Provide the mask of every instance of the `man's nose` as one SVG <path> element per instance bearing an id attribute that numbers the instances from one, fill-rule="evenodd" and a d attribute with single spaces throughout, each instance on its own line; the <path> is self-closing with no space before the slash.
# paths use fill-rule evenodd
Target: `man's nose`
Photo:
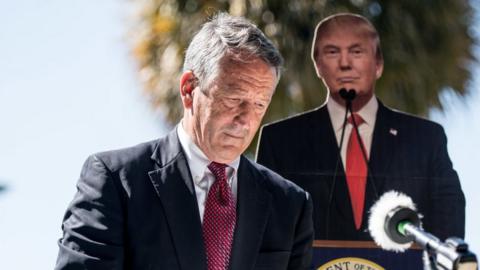
<path id="1" fill-rule="evenodd" d="M 346 52 L 342 52 L 340 55 L 339 61 L 339 65 L 341 70 L 349 70 L 351 67 L 351 62 L 350 55 Z"/>
<path id="2" fill-rule="evenodd" d="M 252 118 L 255 113 L 255 110 L 254 105 L 249 102 L 244 102 L 242 103 L 241 103 L 238 109 L 238 113 L 236 117 L 237 121 L 243 126 L 246 128 L 249 128 L 249 125 Z"/>

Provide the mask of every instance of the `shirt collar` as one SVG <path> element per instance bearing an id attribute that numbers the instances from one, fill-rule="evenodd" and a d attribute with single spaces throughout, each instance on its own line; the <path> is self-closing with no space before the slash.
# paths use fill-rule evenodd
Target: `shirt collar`
<path id="1" fill-rule="evenodd" d="M 342 105 L 336 102 L 333 98 L 329 97 L 327 101 L 327 107 L 333 127 L 335 131 L 341 130 L 343 124 L 345 112 L 345 107 Z M 375 96 L 373 95 L 366 105 L 361 108 L 357 113 L 361 116 L 364 121 L 364 124 L 373 127 L 375 123 L 377 110 L 378 110 L 378 102 Z M 350 116 L 350 113 L 347 114 Z"/>
<path id="2" fill-rule="evenodd" d="M 203 152 L 193 141 L 187 133 L 183 127 L 183 122 L 180 122 L 177 126 L 177 132 L 180 143 L 185 153 L 192 177 L 195 183 L 197 183 L 204 179 L 205 172 L 211 173 L 207 167 L 211 162 Z M 237 157 L 235 160 L 228 164 L 227 171 L 227 175 L 230 180 L 232 174 L 236 174 L 239 166 L 240 161 L 240 157 Z"/>

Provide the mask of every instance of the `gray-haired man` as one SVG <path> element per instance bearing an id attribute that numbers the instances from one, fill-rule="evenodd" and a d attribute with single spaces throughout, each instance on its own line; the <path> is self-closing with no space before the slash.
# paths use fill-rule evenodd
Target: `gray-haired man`
<path id="1" fill-rule="evenodd" d="M 97 154 L 88 158 L 84 166 L 77 186 L 78 191 L 68 209 L 63 222 L 64 237 L 58 242 L 60 248 L 56 269 L 206 269 L 210 270 L 283 269 L 306 269 L 310 266 L 311 246 L 313 238 L 312 207 L 309 195 L 300 188 L 271 171 L 240 156 L 250 143 L 269 104 L 278 80 L 282 58 L 278 51 L 259 29 L 245 19 L 219 14 L 204 25 L 187 49 L 184 65 L 184 72 L 180 79 L 180 92 L 185 115 L 177 127 L 164 138 L 125 149 Z"/>

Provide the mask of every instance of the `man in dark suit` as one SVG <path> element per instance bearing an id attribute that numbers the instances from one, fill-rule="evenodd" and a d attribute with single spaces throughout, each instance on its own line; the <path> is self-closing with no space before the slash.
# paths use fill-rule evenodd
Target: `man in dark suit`
<path id="1" fill-rule="evenodd" d="M 282 58 L 278 51 L 259 29 L 245 19 L 219 14 L 205 24 L 192 40 L 186 52 L 183 75 L 180 80 L 180 91 L 184 112 L 183 120 L 164 138 L 125 149 L 96 154 L 87 159 L 77 186 L 78 190 L 64 217 L 63 236 L 59 241 L 59 253 L 55 269 L 206 269 L 210 270 L 281 269 L 308 269 L 310 265 L 313 236 L 312 205 L 308 194 L 294 184 L 271 171 L 240 156 L 250 143 L 260 124 L 278 81 Z"/>
<path id="2" fill-rule="evenodd" d="M 464 237 L 465 201 L 458 177 L 447 154 L 446 137 L 441 126 L 433 122 L 387 108 L 374 95 L 375 83 L 383 72 L 383 60 L 378 33 L 368 20 L 358 15 L 344 13 L 328 17 L 317 25 L 312 48 L 312 58 L 318 75 L 322 80 L 329 93 L 325 104 L 314 110 L 263 126 L 257 152 L 257 162 L 292 180 L 311 194 L 314 205 L 315 239 L 350 240 L 372 240 L 367 230 L 368 210 L 381 194 L 391 189 L 403 192 L 412 198 L 423 217 L 423 225 L 426 230 L 443 239 L 450 236 Z M 356 95 L 352 107 L 358 128 L 358 137 L 349 113 L 342 138 L 346 102 L 338 92 L 343 88 L 356 90 Z"/>

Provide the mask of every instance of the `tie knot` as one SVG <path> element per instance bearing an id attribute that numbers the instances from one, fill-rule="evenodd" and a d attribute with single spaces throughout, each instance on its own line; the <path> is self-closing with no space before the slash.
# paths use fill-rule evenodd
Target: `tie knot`
<path id="1" fill-rule="evenodd" d="M 353 125 L 353 120 L 354 120 L 357 126 L 358 126 L 365 122 L 364 121 L 362 117 L 358 114 L 357 113 L 353 113 L 348 119 L 348 122 Z"/>
<path id="2" fill-rule="evenodd" d="M 214 176 L 215 176 L 216 180 L 221 180 L 225 179 L 226 181 L 226 172 L 225 170 L 227 166 L 226 164 L 214 162 L 212 162 L 207 166 Z"/>

